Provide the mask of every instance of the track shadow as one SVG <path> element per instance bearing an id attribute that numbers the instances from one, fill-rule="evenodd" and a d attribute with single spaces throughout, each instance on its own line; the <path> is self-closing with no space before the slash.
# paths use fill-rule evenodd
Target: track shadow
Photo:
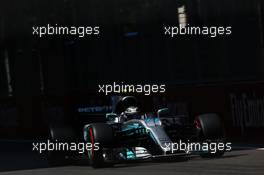
<path id="1" fill-rule="evenodd" d="M 32 152 L 32 147 L 31 143 L 13 144 L 15 143 L 4 143 L 2 142 L 0 146 L 0 172 L 6 171 L 27 170 L 32 169 L 47 168 L 51 168 L 48 164 L 46 156 L 44 154 L 40 154 L 36 152 Z M 192 160 L 207 160 L 211 158 L 200 159 L 198 155 L 190 155 L 188 156 L 166 157 L 152 160 L 136 161 L 125 162 L 119 163 L 112 167 L 113 168 L 133 167 L 138 166 L 142 166 L 159 164 L 168 163 L 182 162 Z M 78 158 L 73 160 L 71 166 L 89 166 L 89 162 L 86 157 Z M 224 156 L 216 159 L 225 159 L 244 156 L 248 154 L 225 154 Z"/>
<path id="2" fill-rule="evenodd" d="M 40 157 L 38 156 L 40 155 L 32 155 L 32 153 L 28 152 L 18 152 L 14 153 L 0 153 L 0 172 L 7 171 L 25 170 L 30 169 L 47 168 L 49 167 L 47 163 L 44 158 Z"/>
<path id="3" fill-rule="evenodd" d="M 239 157 L 246 156 L 249 154 L 237 154 L 235 155 L 223 155 L 222 157 L 210 158 L 203 158 L 197 155 L 196 157 L 189 159 L 192 161 L 200 161 L 206 160 L 210 160 L 214 161 L 212 160 L 227 159 Z"/>
<path id="4" fill-rule="evenodd" d="M 212 160 L 223 159 L 227 159 L 231 158 L 245 156 L 249 154 L 238 154 L 236 155 L 224 155 L 223 157 L 215 158 L 202 158 L 198 155 L 182 156 L 182 157 L 166 158 L 153 160 L 137 161 L 136 162 L 134 161 L 122 163 L 117 164 L 110 168 L 121 168 L 134 167 L 141 166 L 156 165 L 160 165 L 166 163 L 164 164 L 173 163 L 191 161 L 195 161 Z M 86 165 L 87 167 L 87 164 Z"/>
<path id="5" fill-rule="evenodd" d="M 7 141 L 0 141 L 0 172 L 7 171 L 25 170 L 30 169 L 43 168 L 47 168 L 48 166 L 46 159 L 45 161 L 45 156 L 32 151 L 32 142 L 27 142 Z"/>
<path id="6" fill-rule="evenodd" d="M 136 162 L 134 161 L 122 163 L 118 164 L 112 167 L 115 168 L 119 168 L 134 167 L 139 166 L 156 165 L 166 163 L 167 163 L 184 162 L 189 160 L 189 157 L 187 156 L 181 156 L 177 157 L 171 157 L 155 159 L 151 159 L 142 161 L 136 161 Z"/>
<path id="7" fill-rule="evenodd" d="M 225 159 L 237 157 L 246 156 L 249 154 L 238 154 L 236 155 L 225 155 L 221 157 L 217 158 L 214 159 Z"/>

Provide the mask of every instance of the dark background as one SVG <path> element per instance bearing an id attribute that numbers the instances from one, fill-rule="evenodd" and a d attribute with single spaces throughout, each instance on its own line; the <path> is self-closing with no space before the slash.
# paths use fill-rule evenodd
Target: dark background
<path id="1" fill-rule="evenodd" d="M 169 91 L 164 98 L 167 103 L 175 103 L 175 106 L 191 116 L 203 112 L 218 112 L 222 115 L 231 133 L 239 133 L 233 134 L 246 139 L 253 135 L 250 130 L 263 130 L 264 124 L 259 126 L 250 126 L 248 133 L 244 129 L 245 122 L 235 128 L 232 122 L 232 108 L 229 95 L 233 93 L 243 100 L 243 94 L 249 94 L 251 100 L 261 101 L 263 97 L 264 62 L 263 53 L 264 2 L 260 0 L 188 0 L 184 1 L 168 0 L 114 0 L 110 1 L 94 0 L 22 0 L 0 1 L 0 129 L 2 138 L 35 138 L 45 136 L 48 118 L 64 117 L 74 114 L 75 107 L 79 104 L 85 104 L 93 106 L 107 104 L 110 100 L 106 97 L 97 95 L 97 85 L 115 81 L 131 83 L 165 83 Z M 185 5 L 187 21 L 190 25 L 201 26 L 232 26 L 232 35 L 214 38 L 194 36 L 183 36 L 172 39 L 163 36 L 163 25 L 178 25 L 178 7 Z M 100 26 L 101 33 L 99 37 L 90 37 L 80 38 L 73 36 L 47 36 L 40 38 L 32 35 L 32 26 L 44 26 L 48 24 L 56 24 L 64 26 Z M 264 115 L 263 111 L 264 103 L 258 106 L 262 122 Z M 130 37 L 124 35 L 129 32 L 138 32 L 138 35 Z M 161 102 L 162 97 L 158 97 Z"/>

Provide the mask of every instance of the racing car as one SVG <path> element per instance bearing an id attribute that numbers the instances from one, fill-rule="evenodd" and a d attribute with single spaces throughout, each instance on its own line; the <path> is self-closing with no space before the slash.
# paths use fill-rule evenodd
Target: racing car
<path id="1" fill-rule="evenodd" d="M 116 105 L 115 110 L 106 114 L 106 122 L 92 123 L 86 124 L 83 129 L 84 140 L 93 144 L 99 143 L 99 149 L 95 150 L 94 146 L 87 153 L 91 165 L 95 168 L 102 167 L 125 161 L 152 159 L 181 156 L 186 156 L 192 154 L 198 154 L 204 157 L 219 157 L 223 155 L 225 151 L 223 150 L 218 150 L 212 153 L 209 148 L 207 151 L 201 150 L 191 150 L 185 147 L 185 150 L 175 148 L 175 143 L 184 142 L 188 143 L 192 142 L 196 143 L 200 143 L 204 142 L 209 143 L 217 143 L 225 141 L 224 134 L 224 130 L 219 115 L 212 113 L 199 115 L 195 117 L 194 121 L 188 122 L 185 116 L 179 116 L 171 114 L 168 108 L 164 108 L 160 109 L 155 112 L 142 112 L 136 98 L 132 96 L 127 96 L 120 99 Z"/>

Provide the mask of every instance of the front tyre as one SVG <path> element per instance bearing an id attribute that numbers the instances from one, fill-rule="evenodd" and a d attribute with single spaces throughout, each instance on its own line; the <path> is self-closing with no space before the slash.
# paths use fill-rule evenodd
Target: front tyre
<path id="1" fill-rule="evenodd" d="M 113 133 L 112 128 L 108 125 L 104 123 L 92 123 L 85 127 L 86 137 L 86 141 L 92 144 L 92 148 L 87 151 L 90 165 L 95 168 L 99 168 L 109 166 L 109 163 L 105 162 L 104 153 L 104 148 L 112 147 L 110 146 L 113 145 Z"/>

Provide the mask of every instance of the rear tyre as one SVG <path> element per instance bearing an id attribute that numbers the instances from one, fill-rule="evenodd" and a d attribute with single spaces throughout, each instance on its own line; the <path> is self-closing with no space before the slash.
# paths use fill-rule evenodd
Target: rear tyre
<path id="1" fill-rule="evenodd" d="M 108 125 L 104 123 L 92 123 L 85 129 L 86 135 L 87 136 L 86 141 L 92 144 L 92 149 L 88 150 L 88 156 L 90 165 L 95 168 L 100 168 L 105 167 L 113 165 L 112 164 L 105 162 L 104 152 L 104 148 L 108 148 L 112 146 L 113 144 L 113 133 L 112 128 Z"/>
<path id="2" fill-rule="evenodd" d="M 206 114 L 200 115 L 196 118 L 195 123 L 196 121 L 196 126 L 198 126 L 199 132 L 199 140 L 203 142 L 204 143 L 208 143 L 206 144 L 210 145 L 214 144 L 214 147 L 212 149 L 209 145 L 208 148 L 208 152 L 205 152 L 199 155 L 204 158 L 215 158 L 223 156 L 225 151 L 225 146 L 223 149 L 223 145 L 225 145 L 224 128 L 221 122 L 220 117 L 216 114 L 212 114 L 214 113 L 210 114 Z M 218 144 L 221 144 L 222 145 L 221 150 L 217 148 L 216 150 L 216 148 Z"/>
<path id="3" fill-rule="evenodd" d="M 76 139 L 75 133 L 71 127 L 65 125 L 57 126 L 51 125 L 50 127 L 49 140 L 50 142 L 57 143 L 61 142 L 65 143 L 69 143 L 75 141 Z M 51 150 L 49 151 L 48 149 L 47 154 L 47 160 L 49 165 L 52 166 L 61 166 L 70 164 L 71 162 L 69 158 L 69 157 L 73 155 L 73 153 L 69 151 Z"/>

